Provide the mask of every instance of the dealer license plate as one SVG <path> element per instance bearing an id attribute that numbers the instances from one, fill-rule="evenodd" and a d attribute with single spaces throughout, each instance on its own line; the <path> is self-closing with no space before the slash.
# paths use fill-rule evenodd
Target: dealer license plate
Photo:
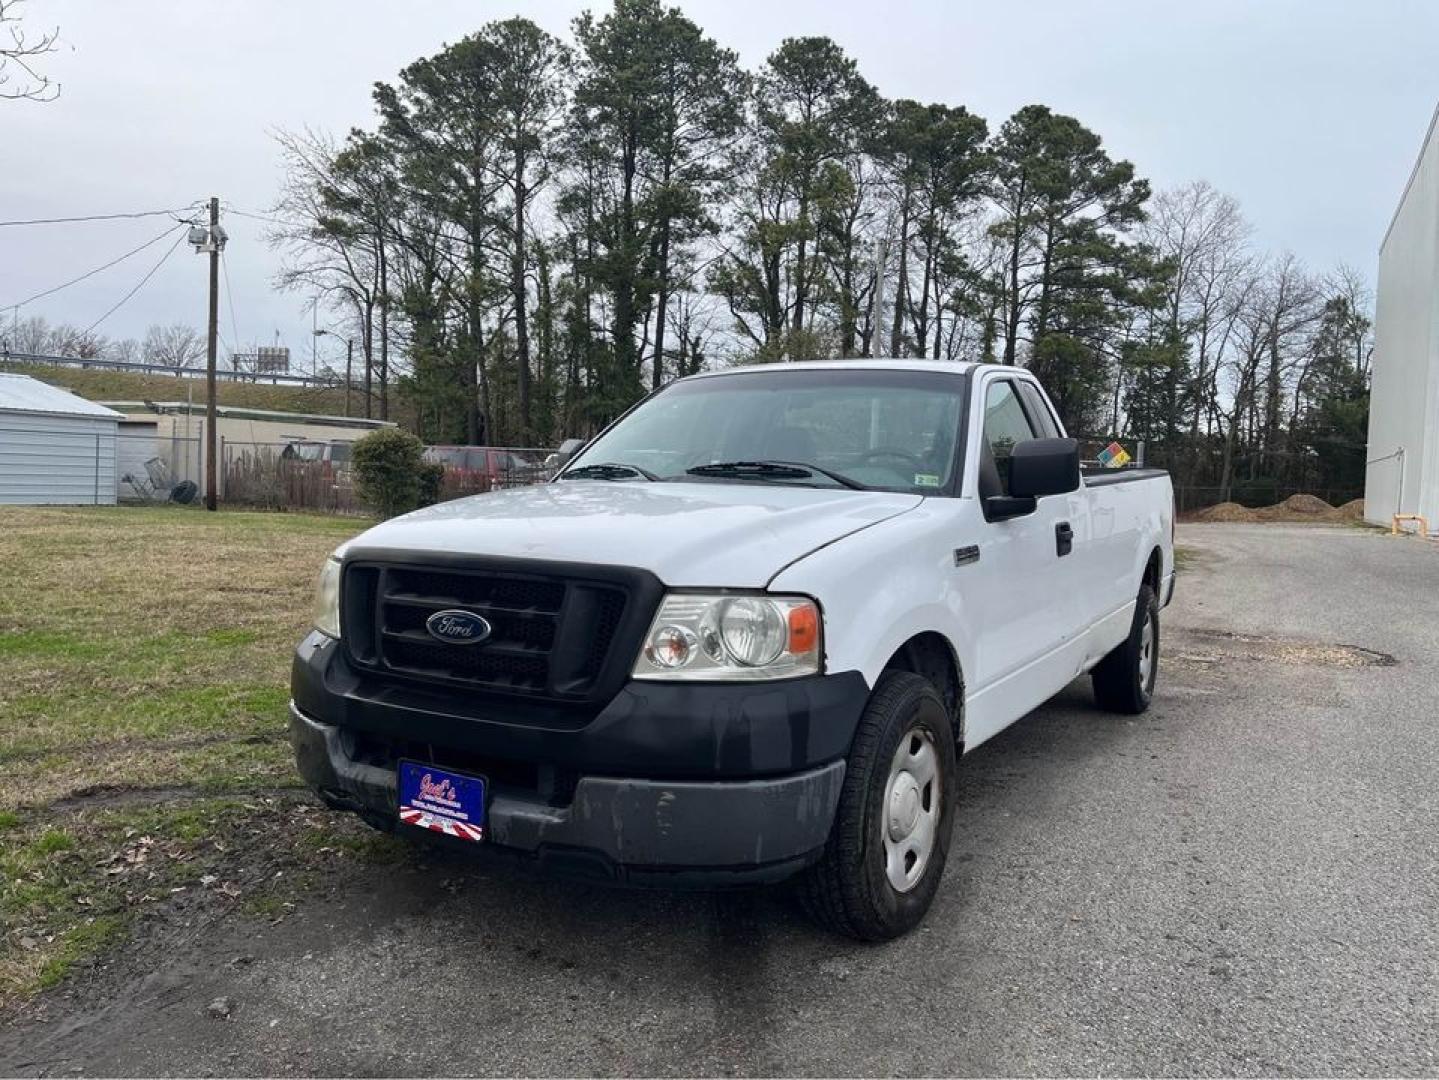
<path id="1" fill-rule="evenodd" d="M 459 774 L 430 765 L 411 761 L 400 761 L 399 766 L 399 816 L 402 823 L 435 831 L 465 841 L 482 841 L 485 837 L 486 811 L 486 782 L 484 778 Z"/>

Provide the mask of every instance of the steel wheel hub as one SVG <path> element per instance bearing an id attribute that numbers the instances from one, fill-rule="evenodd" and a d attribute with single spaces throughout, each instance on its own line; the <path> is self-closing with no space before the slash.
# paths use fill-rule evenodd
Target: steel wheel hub
<path id="1" fill-rule="evenodd" d="M 1146 617 L 1141 633 L 1141 637 L 1138 662 L 1140 683 L 1141 687 L 1147 690 L 1154 663 L 1154 637 L 1153 618 Z"/>
<path id="2" fill-rule="evenodd" d="M 934 850 L 942 808 L 938 753 L 930 736 L 917 726 L 907 733 L 895 750 L 886 784 L 882 833 L 886 877 L 895 891 L 906 892 L 913 888 L 923 876 Z"/>
<path id="3" fill-rule="evenodd" d="M 907 771 L 892 779 L 889 802 L 889 836 L 892 841 L 901 841 L 913 832 L 921 811 L 921 795 L 918 783 Z"/>

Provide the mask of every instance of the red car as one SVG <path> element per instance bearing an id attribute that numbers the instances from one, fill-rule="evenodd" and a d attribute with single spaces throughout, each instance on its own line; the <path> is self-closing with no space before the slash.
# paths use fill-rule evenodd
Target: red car
<path id="1" fill-rule="evenodd" d="M 442 464 L 445 468 L 443 487 L 458 494 L 483 492 L 494 489 L 535 483 L 545 478 L 543 464 L 537 457 L 524 452 L 501 448 L 451 445 L 428 446 L 424 453 L 425 460 Z"/>

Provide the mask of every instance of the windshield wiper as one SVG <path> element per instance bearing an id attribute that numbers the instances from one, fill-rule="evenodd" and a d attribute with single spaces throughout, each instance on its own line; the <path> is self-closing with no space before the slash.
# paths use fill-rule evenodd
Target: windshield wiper
<path id="1" fill-rule="evenodd" d="M 621 463 L 607 462 L 584 465 L 568 470 L 561 474 L 560 479 L 586 478 L 606 480 L 622 480 L 637 476 L 649 481 L 658 481 L 660 477 L 640 467 Z"/>
<path id="2" fill-rule="evenodd" d="M 778 480 L 810 478 L 817 474 L 825 477 L 844 487 L 855 490 L 866 490 L 864 485 L 840 473 L 808 463 L 766 460 L 762 461 L 740 461 L 715 463 L 693 467 L 686 470 L 687 474 L 702 477 L 752 477 Z"/>

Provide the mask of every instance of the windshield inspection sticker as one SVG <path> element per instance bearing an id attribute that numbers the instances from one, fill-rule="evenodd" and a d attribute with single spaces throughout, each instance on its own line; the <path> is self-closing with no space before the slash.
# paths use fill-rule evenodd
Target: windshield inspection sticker
<path id="1" fill-rule="evenodd" d="M 941 482 L 939 475 L 929 474 L 918 474 L 914 474 L 913 482 L 915 486 L 926 487 L 939 487 Z"/>

